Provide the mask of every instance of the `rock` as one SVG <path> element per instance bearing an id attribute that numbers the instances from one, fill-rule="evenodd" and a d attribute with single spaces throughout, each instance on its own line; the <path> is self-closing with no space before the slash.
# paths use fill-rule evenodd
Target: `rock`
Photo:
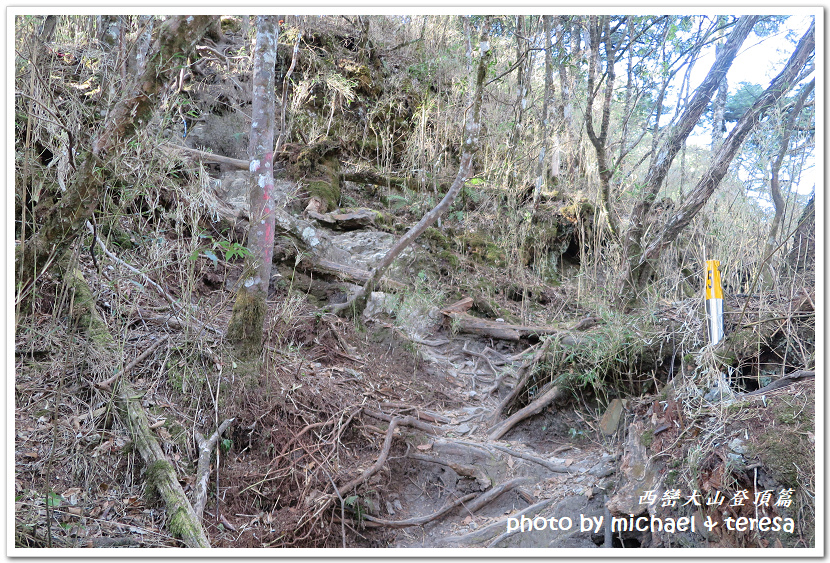
<path id="1" fill-rule="evenodd" d="M 331 241 L 333 245 L 347 252 L 350 256 L 350 265 L 361 269 L 370 270 L 382 259 L 397 240 L 396 236 L 389 233 L 374 231 L 352 231 L 332 236 Z M 398 261 L 413 257 L 413 251 L 410 246 L 398 257 Z"/>
<path id="2" fill-rule="evenodd" d="M 734 452 L 738 454 L 742 454 L 746 453 L 747 449 L 745 445 L 743 440 L 739 438 L 735 438 L 729 442 L 729 448 Z"/>
<path id="3" fill-rule="evenodd" d="M 322 214 L 314 210 L 307 209 L 307 215 L 324 225 L 339 230 L 348 231 L 370 227 L 375 225 L 376 213 L 369 209 L 363 208 L 343 213 L 337 213 L 333 212 Z"/>
<path id="4" fill-rule="evenodd" d="M 623 413 L 624 403 L 621 399 L 615 398 L 611 402 L 600 422 L 600 430 L 604 436 L 611 436 L 616 433 L 622 413 Z"/>
<path id="5" fill-rule="evenodd" d="M 362 314 L 363 320 L 375 320 L 384 316 L 390 317 L 394 315 L 395 310 L 398 308 L 399 300 L 396 296 L 382 292 L 373 291 L 367 301 L 366 306 Z"/>

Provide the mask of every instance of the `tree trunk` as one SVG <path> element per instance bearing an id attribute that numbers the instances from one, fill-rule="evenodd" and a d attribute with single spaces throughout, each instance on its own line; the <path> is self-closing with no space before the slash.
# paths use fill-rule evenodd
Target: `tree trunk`
<path id="1" fill-rule="evenodd" d="M 275 136 L 275 80 L 274 73 L 278 31 L 277 16 L 258 16 L 256 44 L 254 52 L 252 125 L 249 151 L 251 175 L 249 192 L 250 212 L 251 216 L 247 246 L 249 251 L 242 279 L 244 280 L 238 291 L 227 333 L 228 340 L 244 355 L 257 355 L 261 347 L 266 310 L 266 301 L 270 279 L 274 244 L 275 210 L 273 163 L 273 151 Z"/>
<path id="2" fill-rule="evenodd" d="M 616 223 L 610 205 L 610 184 L 613 173 L 608 157 L 607 146 L 615 73 L 616 53 L 610 30 L 610 16 L 604 14 L 598 20 L 597 16 L 590 16 L 589 23 L 592 56 L 589 62 L 588 93 L 586 115 L 586 131 L 590 140 L 596 151 L 598 171 L 600 180 L 600 191 L 603 208 L 611 235 L 617 236 Z M 599 89 L 597 82 L 599 75 L 599 49 L 601 43 L 605 45 L 606 56 L 605 79 L 605 88 L 601 113 L 600 134 L 595 133 L 593 118 L 593 103 Z"/>
<path id="3" fill-rule="evenodd" d="M 357 293 L 345 303 L 333 306 L 329 309 L 336 312 L 351 311 L 358 315 L 365 307 L 366 300 L 385 272 L 402 251 L 439 218 L 452 204 L 464 184 L 472 172 L 472 161 L 481 144 L 481 111 L 484 81 L 487 70 L 487 64 L 492 54 L 489 38 L 489 19 L 486 19 L 483 25 L 480 39 L 478 64 L 475 76 L 470 78 L 473 83 L 471 109 L 465 128 L 460 166 L 456 178 L 447 193 L 439 204 L 429 212 L 415 225 L 409 229 L 387 253 L 373 272 L 371 277 Z"/>
<path id="4" fill-rule="evenodd" d="M 642 272 L 641 266 L 643 253 L 641 244 L 645 228 L 645 219 L 668 173 L 674 158 L 695 126 L 731 65 L 739 49 L 759 18 L 759 16 L 743 16 L 739 20 L 701 85 L 697 89 L 689 104 L 663 146 L 656 152 L 656 156 L 644 179 L 644 196 L 634 207 L 624 242 L 624 260 L 628 263 L 623 269 L 619 295 L 621 303 L 627 305 L 636 299 L 640 283 L 639 276 Z"/>
<path id="5" fill-rule="evenodd" d="M 741 118 L 717 151 L 709 168 L 704 174 L 678 211 L 673 215 L 663 229 L 644 251 L 640 260 L 632 269 L 630 274 L 635 284 L 635 290 L 639 291 L 644 288 L 654 270 L 654 265 L 664 248 L 673 242 L 708 200 L 727 172 L 730 164 L 745 138 L 756 128 L 767 111 L 793 87 L 815 47 L 815 27 L 814 23 L 800 41 L 795 51 L 780 74 L 775 78 L 767 89 Z"/>
<path id="6" fill-rule="evenodd" d="M 550 132 L 550 113 L 553 102 L 554 89 L 553 82 L 553 71 L 551 30 L 551 16 L 543 15 L 543 26 L 545 38 L 545 76 L 541 126 L 542 145 L 538 159 L 537 172 L 533 197 L 533 209 L 537 210 L 543 186 L 547 177 L 548 139 Z"/>
<path id="7" fill-rule="evenodd" d="M 711 151 L 716 151 L 723 139 L 723 133 L 725 129 L 724 113 L 727 99 L 728 88 L 728 84 L 725 73 L 722 79 L 718 86 L 718 90 L 713 102 L 713 117 L 712 134 Z M 720 39 L 716 46 L 716 53 L 718 53 L 722 47 L 722 43 L 723 29 L 719 33 Z M 722 26 L 725 21 L 725 16 L 718 16 L 718 24 Z"/>
<path id="8" fill-rule="evenodd" d="M 103 191 L 102 161 L 96 158 L 114 147 L 116 141 L 123 140 L 134 131 L 139 123 L 146 123 L 158 98 L 158 93 L 176 71 L 174 57 L 188 56 L 209 25 L 211 18 L 206 16 L 183 17 L 179 16 L 165 22 L 153 47 L 151 56 L 152 64 L 148 64 L 144 72 L 139 78 L 139 86 L 134 93 L 125 97 L 116 104 L 102 127 L 100 136 L 94 143 L 93 154 L 83 159 L 71 184 L 58 203 L 45 214 L 47 220 L 30 239 L 15 249 L 15 269 L 19 290 L 26 291 L 51 264 L 61 259 L 65 251 L 74 241 L 97 206 Z"/>
<path id="9" fill-rule="evenodd" d="M 778 243 L 776 239 L 784 215 L 785 205 L 781 192 L 779 173 L 789 147 L 789 142 L 792 131 L 808 97 L 814 91 L 815 80 L 811 80 L 802 90 L 786 121 L 782 135 L 781 145 L 775 160 L 771 165 L 770 194 L 774 205 L 775 213 L 762 257 L 769 255 Z"/>

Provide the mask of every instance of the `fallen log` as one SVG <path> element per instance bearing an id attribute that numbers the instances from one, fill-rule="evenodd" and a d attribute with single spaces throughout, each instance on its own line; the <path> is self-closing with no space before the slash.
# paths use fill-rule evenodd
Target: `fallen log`
<path id="1" fill-rule="evenodd" d="M 364 283 L 371 277 L 371 272 L 336 262 L 320 257 L 308 257 L 302 259 L 298 265 L 301 270 L 307 272 L 312 272 L 335 277 L 340 280 L 345 282 L 354 283 L 359 285 Z M 407 289 L 407 285 L 385 277 L 380 280 L 380 289 L 384 291 L 393 292 L 402 291 Z"/>
<path id="2" fill-rule="evenodd" d="M 491 337 L 496 339 L 512 341 L 519 341 L 523 338 L 537 337 L 549 335 L 556 335 L 561 337 L 561 344 L 568 346 L 578 345 L 582 339 L 558 328 L 549 326 L 527 325 L 520 325 L 488 320 L 475 317 L 463 312 L 449 311 L 445 310 L 441 312 L 447 317 L 454 331 Z"/>
<path id="3" fill-rule="evenodd" d="M 211 548 L 210 544 L 205 534 L 198 517 L 178 481 L 175 470 L 153 435 L 147 416 L 141 404 L 141 395 L 123 379 L 118 386 L 118 398 L 120 405 L 126 413 L 134 442 L 146 466 L 148 484 L 157 490 L 166 505 L 169 518 L 169 528 L 173 536 L 181 539 L 184 544 L 193 548 Z"/>

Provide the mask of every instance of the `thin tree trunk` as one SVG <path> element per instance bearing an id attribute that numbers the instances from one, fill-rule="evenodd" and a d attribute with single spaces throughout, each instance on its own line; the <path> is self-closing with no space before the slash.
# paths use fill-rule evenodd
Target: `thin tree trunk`
<path id="1" fill-rule="evenodd" d="M 424 216 L 418 223 L 409 229 L 387 253 L 373 272 L 371 277 L 361 289 L 345 303 L 332 306 L 329 309 L 336 312 L 351 311 L 358 315 L 365 307 L 366 300 L 389 267 L 402 251 L 439 218 L 452 204 L 465 182 L 472 175 L 472 161 L 481 144 L 480 134 L 481 130 L 481 111 L 484 81 L 487 70 L 487 64 L 492 54 L 489 38 L 490 23 L 488 17 L 483 24 L 480 38 L 478 63 L 475 76 L 470 78 L 473 83 L 471 106 L 465 127 L 460 166 L 456 178 L 447 193 L 438 205 Z"/>
<path id="2" fill-rule="evenodd" d="M 791 110 L 784 127 L 780 148 L 775 160 L 771 166 L 770 194 L 774 205 L 775 213 L 765 247 L 764 251 L 760 256 L 767 256 L 777 244 L 776 238 L 784 215 L 785 205 L 781 192 L 779 173 L 788 150 L 790 137 L 800 113 L 807 99 L 814 89 L 815 79 L 805 85 L 794 106 Z"/>
<path id="3" fill-rule="evenodd" d="M 627 263 L 623 269 L 619 292 L 620 302 L 626 305 L 636 299 L 640 283 L 639 276 L 643 273 L 642 262 L 642 238 L 645 228 L 645 219 L 668 173 L 674 158 L 695 126 L 731 65 L 740 47 L 758 20 L 760 16 L 743 16 L 737 23 L 704 80 L 696 90 L 689 104 L 664 144 L 655 154 L 654 162 L 650 167 L 644 180 L 644 193 L 642 198 L 634 207 L 624 242 L 624 258 Z"/>
<path id="4" fill-rule="evenodd" d="M 610 33 L 610 16 L 604 15 L 597 20 L 597 16 L 590 16 L 589 25 L 592 55 L 589 63 L 588 94 L 586 114 L 586 132 L 596 151 L 598 171 L 600 179 L 601 200 L 611 234 L 616 238 L 617 234 L 616 222 L 610 206 L 610 184 L 613 173 L 610 166 L 607 151 L 607 142 L 609 129 L 612 97 L 616 74 L 614 69 L 616 61 L 616 52 Z M 599 135 L 594 129 L 593 116 L 593 103 L 598 91 L 597 79 L 599 75 L 599 52 L 600 44 L 604 44 L 606 53 L 605 80 L 605 86 Z"/>
<path id="5" fill-rule="evenodd" d="M 553 81 L 553 71 L 551 30 L 551 16 L 543 15 L 543 26 L 545 38 L 545 78 L 543 98 L 541 135 L 542 141 L 537 167 L 537 174 L 533 197 L 533 209 L 537 210 L 543 185 L 547 176 L 548 142 L 550 131 L 550 110 L 553 103 L 554 88 Z"/>
<path id="6" fill-rule="evenodd" d="M 273 163 L 273 151 L 275 136 L 275 78 L 274 73 L 278 33 L 277 16 L 258 16 L 256 43 L 254 51 L 252 124 L 249 151 L 251 175 L 249 192 L 250 212 L 251 216 L 247 246 L 249 251 L 241 284 L 237 294 L 227 332 L 227 338 L 241 353 L 248 355 L 257 354 L 261 348 L 266 310 L 266 302 L 270 279 L 274 244 L 275 210 Z"/>
<path id="7" fill-rule="evenodd" d="M 808 59 L 814 53 L 815 41 L 815 25 L 814 23 L 800 41 L 795 51 L 782 71 L 753 105 L 741 118 L 715 154 L 713 161 L 681 207 L 671 218 L 653 242 L 644 251 L 640 260 L 631 271 L 631 276 L 636 285 L 634 289 L 638 291 L 644 288 L 654 270 L 654 265 L 664 248 L 673 242 L 708 200 L 727 172 L 730 164 L 745 138 L 756 128 L 767 111 L 793 87 Z"/>

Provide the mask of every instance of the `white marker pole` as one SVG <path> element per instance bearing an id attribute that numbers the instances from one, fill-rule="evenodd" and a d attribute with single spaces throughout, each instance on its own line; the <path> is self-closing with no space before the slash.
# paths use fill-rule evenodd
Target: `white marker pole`
<path id="1" fill-rule="evenodd" d="M 716 344 L 724 337 L 723 320 L 723 295 L 720 277 L 719 266 L 719 261 L 715 260 L 706 260 L 706 302 L 707 322 L 709 339 L 712 344 Z"/>

